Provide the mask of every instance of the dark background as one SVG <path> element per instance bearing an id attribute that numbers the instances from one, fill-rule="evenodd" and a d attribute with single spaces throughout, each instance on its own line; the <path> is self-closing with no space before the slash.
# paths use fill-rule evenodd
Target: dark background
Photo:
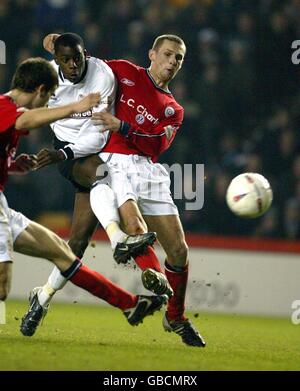
<path id="1" fill-rule="evenodd" d="M 76 32 L 84 38 L 88 52 L 101 58 L 125 58 L 145 67 L 149 64 L 147 53 L 157 35 L 171 33 L 179 35 L 185 40 L 187 47 L 187 56 L 182 69 L 170 87 L 176 99 L 185 109 L 185 121 L 171 148 L 161 156 L 160 162 L 186 164 L 205 164 L 205 203 L 201 211 L 185 211 L 183 202 L 178 202 L 185 231 L 222 235 L 238 235 L 298 239 L 300 235 L 300 152 L 299 135 L 300 121 L 299 66 L 293 65 L 291 61 L 293 40 L 300 39 L 300 1 L 245 0 L 100 0 L 75 1 L 67 0 L 0 0 L 0 37 L 7 45 L 7 65 L 0 65 L 0 92 L 8 92 L 11 77 L 18 62 L 32 56 L 41 56 L 51 59 L 42 48 L 42 37 L 51 32 Z M 10 206 L 25 213 L 28 217 L 50 225 L 69 227 L 73 204 L 73 190 L 69 183 L 59 176 L 54 166 L 24 177 L 11 177 L 6 193 Z M 274 193 L 274 201 L 272 207 L 266 215 L 253 221 L 242 220 L 232 215 L 225 203 L 226 189 L 232 177 L 244 171 L 261 173 L 269 179 Z M 21 151 L 36 153 L 43 147 L 50 147 L 52 136 L 48 127 L 34 132 L 21 142 Z"/>

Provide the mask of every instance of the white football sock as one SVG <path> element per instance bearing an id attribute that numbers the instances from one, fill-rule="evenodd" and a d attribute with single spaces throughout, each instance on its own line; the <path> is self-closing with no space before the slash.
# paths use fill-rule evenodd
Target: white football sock
<path id="1" fill-rule="evenodd" d="M 114 250 L 118 242 L 123 242 L 129 236 L 122 231 L 121 231 L 118 223 L 114 222 L 108 225 L 106 229 L 107 234 L 111 242 L 111 246 Z"/>
<path id="2" fill-rule="evenodd" d="M 64 277 L 62 275 L 59 269 L 55 266 L 50 275 L 47 282 L 38 293 L 38 298 L 39 302 L 42 306 L 46 306 L 51 300 L 53 296 L 56 292 L 64 287 L 68 280 Z"/>
<path id="3" fill-rule="evenodd" d="M 100 182 L 96 182 L 90 193 L 90 201 L 91 207 L 95 215 L 107 233 L 111 242 L 112 248 L 115 248 L 117 242 L 124 240 L 127 236 L 119 227 L 120 220 L 118 210 L 116 199 L 115 195 L 112 189 L 106 184 Z"/>
<path id="4" fill-rule="evenodd" d="M 5 301 L 0 300 L 0 325 L 6 324 L 6 306 Z"/>

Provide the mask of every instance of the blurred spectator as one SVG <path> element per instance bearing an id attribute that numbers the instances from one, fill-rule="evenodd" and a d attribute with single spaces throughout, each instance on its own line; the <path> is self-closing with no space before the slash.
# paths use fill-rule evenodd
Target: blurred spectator
<path id="1" fill-rule="evenodd" d="M 284 209 L 283 232 L 284 237 L 288 238 L 289 239 L 299 239 L 300 235 L 300 207 L 299 200 L 294 199 L 296 198 L 292 198 L 287 201 Z"/>
<path id="2" fill-rule="evenodd" d="M 31 56 L 50 56 L 42 49 L 42 39 L 46 33 L 75 31 L 84 37 L 89 54 L 104 58 L 127 58 L 146 68 L 149 64 L 148 51 L 157 35 L 168 33 L 180 34 L 187 43 L 187 55 L 178 79 L 171 84 L 171 91 L 185 110 L 185 120 L 171 148 L 162 155 L 161 162 L 187 164 L 205 163 L 205 206 L 199 211 L 185 211 L 185 200 L 176 200 L 186 229 L 206 233 L 228 235 L 246 235 L 300 239 L 300 146 L 298 135 L 300 124 L 300 95 L 299 90 L 300 68 L 291 63 L 291 42 L 300 38 L 299 16 L 300 12 L 300 2 L 296 0 L 281 1 L 277 0 L 152 0 L 79 0 L 0 0 L 0 39 L 7 44 L 7 65 L 0 65 L 0 92 L 8 91 L 11 77 L 17 63 Z M 73 200 L 72 188 L 60 178 L 53 166 L 46 170 L 34 172 L 28 176 L 12 178 L 7 190 L 13 207 L 26 213 L 29 217 L 36 218 L 45 211 L 62 212 L 71 211 Z M 273 207 L 266 215 L 254 220 L 239 219 L 230 212 L 225 201 L 226 189 L 233 176 L 246 171 L 260 172 L 270 180 L 274 193 Z M 22 140 L 21 149 L 34 154 L 44 147 L 50 147 L 52 135 L 47 127 Z M 195 178 L 185 178 L 191 186 L 195 184 Z M 55 183 L 55 191 L 49 192 L 49 183 Z M 24 197 L 31 201 L 23 203 Z"/>
<path id="3" fill-rule="evenodd" d="M 266 214 L 259 219 L 259 222 L 257 226 L 254 230 L 253 235 L 259 237 L 271 237 L 269 238 L 279 237 L 279 223 L 277 213 L 275 209 L 271 208 Z"/>
<path id="4" fill-rule="evenodd" d="M 76 8 L 76 2 L 69 0 L 39 0 L 36 6 L 35 13 L 34 26 L 40 28 L 44 31 L 56 31 L 59 29 L 66 29 L 71 32 L 75 26 L 74 24 Z"/>

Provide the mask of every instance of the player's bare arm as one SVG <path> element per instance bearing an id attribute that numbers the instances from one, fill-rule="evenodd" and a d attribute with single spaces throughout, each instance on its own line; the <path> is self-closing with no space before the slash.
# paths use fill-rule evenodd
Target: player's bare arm
<path id="1" fill-rule="evenodd" d="M 65 155 L 64 154 L 61 150 L 56 150 L 42 149 L 37 155 L 37 165 L 36 169 L 40 169 L 46 166 L 53 164 L 55 164 L 66 159 Z"/>
<path id="2" fill-rule="evenodd" d="M 103 132 L 109 130 L 114 132 L 118 132 L 120 130 L 121 124 L 121 120 L 120 120 L 116 117 L 110 113 L 106 112 L 96 112 L 94 113 L 93 114 L 92 119 L 95 125 L 101 125 L 101 130 L 99 130 Z"/>
<path id="3" fill-rule="evenodd" d="M 78 102 L 63 106 L 55 108 L 42 108 L 34 109 L 26 111 L 20 116 L 18 118 L 16 122 L 16 129 L 25 129 L 30 130 L 66 117 L 70 116 L 71 114 L 84 112 L 98 105 L 100 101 L 100 93 L 91 93 L 84 98 Z"/>

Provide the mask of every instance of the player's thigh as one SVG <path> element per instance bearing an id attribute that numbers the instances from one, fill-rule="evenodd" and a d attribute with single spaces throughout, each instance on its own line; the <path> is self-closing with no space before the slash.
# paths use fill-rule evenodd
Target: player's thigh
<path id="1" fill-rule="evenodd" d="M 0 191 L 0 300 L 5 300 L 10 289 L 11 283 L 12 270 L 13 248 L 13 243 L 17 235 L 27 226 L 29 221 L 26 217 L 21 214 L 10 209 L 4 194 Z"/>
<path id="2" fill-rule="evenodd" d="M 101 174 L 101 167 L 103 163 L 98 155 L 93 155 L 83 158 L 77 159 L 72 169 L 72 178 L 75 182 L 84 187 L 90 188 L 91 186 Z"/>
<path id="3" fill-rule="evenodd" d="M 157 234 L 157 238 L 167 255 L 169 260 L 174 264 L 183 265 L 186 261 L 188 248 L 185 239 L 184 233 L 180 219 L 178 215 L 165 215 L 159 216 L 147 215 L 143 215 L 144 218 L 150 231 L 155 231 Z"/>
<path id="4" fill-rule="evenodd" d="M 29 256 L 44 258 L 54 262 L 60 269 L 65 269 L 67 265 L 74 261 L 75 257 L 67 243 L 50 230 L 36 223 L 31 221 L 25 230 L 21 232 L 14 242 L 14 247 L 15 251 Z"/>
<path id="5" fill-rule="evenodd" d="M 119 212 L 121 219 L 121 225 L 125 232 L 130 235 L 134 235 L 143 233 L 147 232 L 147 226 L 142 216 L 137 204 L 134 200 L 128 200 L 119 207 Z"/>

